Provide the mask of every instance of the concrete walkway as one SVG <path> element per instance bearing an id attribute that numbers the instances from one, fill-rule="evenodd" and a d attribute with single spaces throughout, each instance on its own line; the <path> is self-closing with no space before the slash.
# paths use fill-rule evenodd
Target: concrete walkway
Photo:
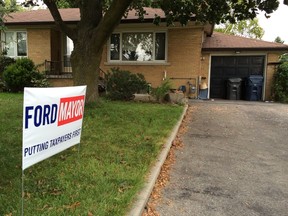
<path id="1" fill-rule="evenodd" d="M 156 209 L 163 216 L 250 216 L 288 216 L 288 105 L 272 103 L 232 101 L 214 101 L 196 102 L 192 101 L 190 109 L 193 109 L 192 116 L 188 131 L 183 135 L 184 147 L 176 152 L 176 162 L 172 169 L 170 183 L 162 192 L 162 198 Z"/>

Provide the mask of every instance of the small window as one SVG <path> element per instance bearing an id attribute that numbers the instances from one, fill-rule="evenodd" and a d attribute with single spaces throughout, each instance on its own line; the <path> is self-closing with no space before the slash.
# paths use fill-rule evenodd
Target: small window
<path id="1" fill-rule="evenodd" d="M 110 52 L 110 56 L 111 60 L 120 60 L 120 34 L 113 34 L 111 35 Z"/>
<path id="2" fill-rule="evenodd" d="M 6 51 L 6 55 L 13 58 L 22 57 L 26 57 L 27 55 L 27 34 L 26 32 L 18 31 L 13 32 L 11 31 L 6 31 L 8 32 L 4 32 L 4 51 Z"/>
<path id="3" fill-rule="evenodd" d="M 145 62 L 162 61 L 166 61 L 166 32 L 123 32 L 121 33 L 115 33 L 111 35 L 110 40 L 110 50 L 109 61 L 135 62 Z"/>
<path id="4" fill-rule="evenodd" d="M 26 32 L 17 32 L 17 56 L 27 56 L 27 43 Z"/>
<path id="5" fill-rule="evenodd" d="M 156 33 L 155 50 L 155 59 L 158 60 L 165 60 L 166 50 L 165 52 L 166 40 L 166 34 L 164 33 Z"/>

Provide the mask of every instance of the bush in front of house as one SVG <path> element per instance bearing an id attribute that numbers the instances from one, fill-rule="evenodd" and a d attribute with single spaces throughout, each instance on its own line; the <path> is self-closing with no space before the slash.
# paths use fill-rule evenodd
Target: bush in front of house
<path id="1" fill-rule="evenodd" d="M 10 65 L 16 62 L 15 61 L 13 58 L 7 57 L 3 55 L 0 55 L 0 91 L 4 91 L 6 90 L 4 81 L 3 80 L 3 73 L 6 68 Z"/>
<path id="2" fill-rule="evenodd" d="M 14 63 L 15 63 L 15 59 L 9 57 L 3 56 L 5 55 L 0 55 L 0 77 L 1 77 L 6 67 Z"/>
<path id="3" fill-rule="evenodd" d="M 27 58 L 20 58 L 22 59 L 17 59 L 15 63 L 8 66 L 4 71 L 3 75 L 3 79 L 9 91 L 14 92 L 19 92 L 24 90 L 24 87 L 47 87 L 48 85 L 45 75 L 39 72 L 33 61 Z"/>
<path id="4" fill-rule="evenodd" d="M 278 67 L 277 70 L 274 76 L 273 90 L 274 92 L 274 100 L 277 101 L 281 102 L 288 103 L 288 62 L 287 55 L 281 59 L 281 63 L 282 62 Z"/>
<path id="5" fill-rule="evenodd" d="M 123 70 L 118 69 L 120 68 L 112 68 L 107 75 L 108 81 L 107 80 L 107 85 L 108 97 L 113 100 L 130 100 L 132 99 L 134 94 L 137 93 L 145 92 L 146 93 L 148 88 L 148 84 L 142 74 L 134 74 L 129 71 Z"/>

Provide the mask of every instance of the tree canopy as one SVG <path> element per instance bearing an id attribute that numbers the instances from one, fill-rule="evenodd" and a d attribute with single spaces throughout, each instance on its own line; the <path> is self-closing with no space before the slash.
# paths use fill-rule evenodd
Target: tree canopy
<path id="1" fill-rule="evenodd" d="M 285 41 L 280 38 L 280 36 L 277 36 L 274 41 L 274 42 L 284 44 Z"/>
<path id="2" fill-rule="evenodd" d="M 258 20 L 256 17 L 255 19 L 251 20 L 243 20 L 236 23 L 232 23 L 228 22 L 227 23 L 216 26 L 215 31 L 224 33 L 232 35 L 247 37 L 247 38 L 260 39 L 263 37 L 264 33 L 264 29 L 259 25 Z"/>
<path id="3" fill-rule="evenodd" d="M 4 17 L 10 13 L 19 10 L 19 6 L 17 5 L 17 1 L 15 0 L 0 0 L 0 30 L 3 29 L 4 25 Z"/>
<path id="4" fill-rule="evenodd" d="M 60 8 L 77 8 L 78 6 L 76 2 L 77 1 L 69 0 L 58 0 L 56 3 L 57 7 Z"/>
<path id="5" fill-rule="evenodd" d="M 71 61 L 73 73 L 73 80 L 75 85 L 87 85 L 87 102 L 94 101 L 98 98 L 97 86 L 99 73 L 99 69 L 104 45 L 127 11 L 134 8 L 141 19 L 145 13 L 145 6 L 149 6 L 161 8 L 165 12 L 167 25 L 171 25 L 175 22 L 179 22 L 183 25 L 186 25 L 192 17 L 200 22 L 221 23 L 228 21 L 232 23 L 242 20 L 255 18 L 259 11 L 264 11 L 267 16 L 275 10 L 276 10 L 279 4 L 278 0 L 204 0 L 159 0 L 155 1 L 149 0 L 62 0 L 42 0 L 46 4 L 59 28 L 69 37 L 73 40 L 74 45 L 74 49 L 71 56 Z M 73 27 L 69 26 L 63 21 L 59 11 L 59 7 L 67 7 L 66 3 L 70 3 L 69 6 L 80 8 L 80 20 L 77 25 Z M 24 4 L 27 6 L 39 3 L 37 0 L 26 0 Z M 157 24 L 161 21 L 156 13 L 154 23 Z M 4 2 L 0 0 L 0 4 Z"/>

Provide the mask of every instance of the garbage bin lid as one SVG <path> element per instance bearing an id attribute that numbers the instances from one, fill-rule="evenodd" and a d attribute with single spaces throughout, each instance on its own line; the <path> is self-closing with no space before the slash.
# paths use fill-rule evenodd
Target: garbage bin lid
<path id="1" fill-rule="evenodd" d="M 259 75 L 251 75 L 247 78 L 251 80 L 253 79 L 260 80 L 264 79 L 263 78 L 263 76 Z"/>
<path id="2" fill-rule="evenodd" d="M 242 81 L 242 79 L 240 78 L 229 78 L 228 81 L 230 82 L 237 83 Z"/>
<path id="3" fill-rule="evenodd" d="M 248 77 L 247 78 L 245 82 L 248 84 L 250 83 L 251 84 L 259 84 L 263 83 L 264 78 L 262 77 L 264 76 L 258 75 L 251 75 Z"/>
<path id="4" fill-rule="evenodd" d="M 261 75 L 251 75 L 248 77 L 255 78 L 263 78 L 263 76 Z"/>

